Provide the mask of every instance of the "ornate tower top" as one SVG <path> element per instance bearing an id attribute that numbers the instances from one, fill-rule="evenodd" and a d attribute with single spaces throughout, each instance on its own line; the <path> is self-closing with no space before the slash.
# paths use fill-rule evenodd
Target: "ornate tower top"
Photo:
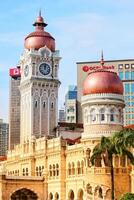
<path id="1" fill-rule="evenodd" d="M 25 39 L 24 45 L 25 49 L 29 49 L 27 50 L 33 49 L 37 50 L 41 48 L 42 47 L 46 46 L 53 52 L 55 52 L 55 40 L 49 33 L 44 30 L 44 27 L 48 26 L 47 25 L 47 23 L 45 23 L 43 17 L 41 16 L 41 12 L 40 10 L 39 15 L 36 19 L 33 25 L 34 27 L 35 25 L 35 31 L 29 34 Z"/>

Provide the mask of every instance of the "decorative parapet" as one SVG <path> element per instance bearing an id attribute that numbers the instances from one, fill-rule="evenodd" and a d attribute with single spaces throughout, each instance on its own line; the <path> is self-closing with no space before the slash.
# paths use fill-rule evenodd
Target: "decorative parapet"
<path id="1" fill-rule="evenodd" d="M 82 103 L 80 104 L 84 105 L 86 103 L 91 103 L 95 104 L 96 103 L 101 103 L 103 102 L 107 103 L 115 101 L 119 102 L 117 103 L 122 102 L 124 105 L 124 99 L 123 95 L 108 93 L 109 94 L 105 93 L 101 93 L 99 94 L 91 94 L 83 96 L 82 95 L 81 101 Z"/>
<path id="2" fill-rule="evenodd" d="M 92 174 L 97 174 L 95 175 L 104 174 L 110 174 L 110 167 L 90 167 L 92 168 L 88 168 L 87 173 Z M 119 168 L 114 168 L 114 174 L 130 174 L 130 169 L 129 168 L 121 167 Z"/>

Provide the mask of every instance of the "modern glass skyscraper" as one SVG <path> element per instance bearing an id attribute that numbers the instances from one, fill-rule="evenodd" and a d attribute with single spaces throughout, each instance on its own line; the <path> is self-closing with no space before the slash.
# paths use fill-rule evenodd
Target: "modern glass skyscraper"
<path id="1" fill-rule="evenodd" d="M 8 149 L 10 150 L 14 148 L 14 144 L 15 145 L 20 143 L 20 92 L 19 88 L 20 84 L 20 70 L 18 66 L 17 68 L 13 68 L 9 70 L 10 80 L 9 98 L 9 140 Z"/>
<path id="2" fill-rule="evenodd" d="M 77 87 L 73 85 L 70 85 L 68 88 L 68 90 L 65 97 L 65 110 L 66 118 L 66 122 L 71 123 L 76 123 L 77 117 L 76 118 L 77 103 L 76 105 L 77 97 Z"/>
<path id="3" fill-rule="evenodd" d="M 1 118 L 0 120 L 0 156 L 5 156 L 7 154 L 8 144 L 8 140 L 9 126 L 6 122 L 5 124 Z"/>

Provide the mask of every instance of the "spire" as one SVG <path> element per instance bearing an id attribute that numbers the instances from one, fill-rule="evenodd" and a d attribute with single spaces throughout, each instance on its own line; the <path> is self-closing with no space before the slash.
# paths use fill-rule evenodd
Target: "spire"
<path id="1" fill-rule="evenodd" d="M 103 55 L 103 51 L 102 49 L 101 55 L 101 59 L 100 63 L 103 67 L 104 63 L 104 59 Z"/>
<path id="2" fill-rule="evenodd" d="M 41 17 L 41 8 L 39 11 L 39 17 Z"/>
<path id="3" fill-rule="evenodd" d="M 47 25 L 47 23 L 45 23 L 43 17 L 41 15 L 41 9 L 39 10 L 39 14 L 35 21 L 36 22 L 32 25 L 36 27 L 36 29 L 40 29 L 44 30 L 44 27 L 48 26 Z"/>

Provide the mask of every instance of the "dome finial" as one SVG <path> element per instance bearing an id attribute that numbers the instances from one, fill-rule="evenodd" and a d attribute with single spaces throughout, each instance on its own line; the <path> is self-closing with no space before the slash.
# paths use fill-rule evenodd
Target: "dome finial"
<path id="1" fill-rule="evenodd" d="M 104 63 L 104 59 L 103 54 L 103 49 L 101 52 L 101 59 L 100 63 L 103 67 Z"/>
<path id="2" fill-rule="evenodd" d="M 33 25 L 34 26 L 37 28 L 35 29 L 42 30 L 40 29 L 44 30 L 44 27 L 48 26 L 47 25 L 47 23 L 45 23 L 43 17 L 41 15 L 41 8 L 39 11 L 39 15 L 36 19 L 36 20 Z"/>
<path id="3" fill-rule="evenodd" d="M 40 7 L 39 13 L 39 17 L 41 17 L 41 9 Z"/>

